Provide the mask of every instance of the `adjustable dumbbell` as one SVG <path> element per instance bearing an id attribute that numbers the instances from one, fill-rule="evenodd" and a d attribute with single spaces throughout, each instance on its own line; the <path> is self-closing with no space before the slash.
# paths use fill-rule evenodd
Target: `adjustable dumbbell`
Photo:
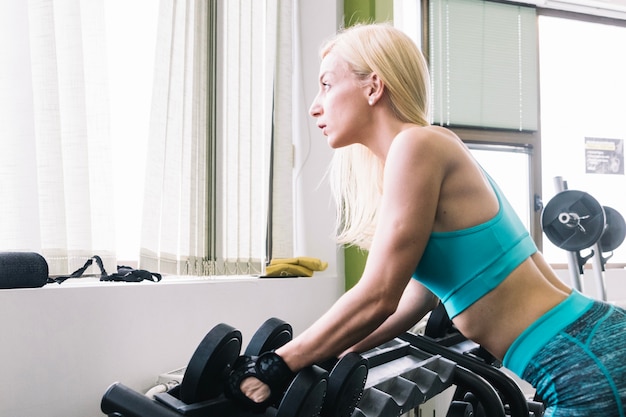
<path id="1" fill-rule="evenodd" d="M 367 360 L 358 353 L 349 353 L 338 359 L 332 359 L 316 365 L 328 372 L 328 384 L 322 408 L 319 412 L 319 417 L 350 417 L 362 396 L 369 369 Z M 262 353 L 273 350 L 291 340 L 292 333 L 290 326 L 288 333 L 285 328 L 286 324 L 278 319 L 270 319 L 258 330 L 250 342 L 244 354 L 248 356 L 257 356 Z M 279 406 L 279 410 L 295 410 L 299 403 L 293 392 L 297 387 L 290 387 L 288 391 L 290 404 L 286 403 L 286 395 Z M 295 415 L 292 411 L 290 415 Z"/>
<path id="2" fill-rule="evenodd" d="M 214 327 L 201 342 L 192 356 L 179 387 L 178 399 L 189 406 L 197 408 L 203 406 L 209 409 L 222 408 L 221 415 L 235 414 L 243 409 L 240 405 L 225 398 L 224 391 L 226 381 L 240 353 L 242 337 L 240 331 L 224 323 Z M 316 410 L 320 409 L 326 392 L 328 373 L 319 367 L 312 366 L 304 369 L 295 376 L 282 396 L 278 404 L 265 410 L 265 415 L 304 416 L 314 415 Z M 258 356 L 265 352 L 274 350 L 291 340 L 292 334 L 291 326 L 279 319 L 273 318 L 266 321 L 253 336 L 244 354 L 248 356 Z M 169 396 L 164 394 L 157 394 L 156 400 L 167 401 L 176 398 L 176 392 L 170 392 Z"/>
<path id="3" fill-rule="evenodd" d="M 244 412 L 239 405 L 225 398 L 224 391 L 225 381 L 240 353 L 242 337 L 237 329 L 222 323 L 210 330 L 196 349 L 185 371 L 181 384 L 164 393 L 156 394 L 154 401 L 118 383 L 113 384 L 103 396 L 101 407 L 106 414 L 127 417 L 167 417 L 184 414 L 201 414 L 227 416 L 236 416 Z M 315 365 L 298 372 L 282 396 L 279 403 L 265 410 L 264 415 L 286 417 L 318 415 L 337 416 L 350 416 L 362 392 L 367 372 L 367 363 L 360 355 L 352 354 L 343 357 L 327 370 Z M 292 327 L 279 319 L 273 318 L 268 320 L 259 328 L 250 341 L 243 355 L 254 356 L 274 350 L 292 339 Z M 325 398 L 329 399 L 325 404 L 323 412 L 321 408 Z"/>
<path id="4" fill-rule="evenodd" d="M 332 359 L 317 365 L 328 372 L 328 383 L 326 393 L 320 413 L 320 417 L 350 417 L 362 396 L 369 369 L 367 360 L 357 353 L 349 353 L 338 359 Z M 254 335 L 243 354 L 247 356 L 257 356 L 262 353 L 274 350 L 290 341 L 293 333 L 291 326 L 279 319 L 273 318 L 265 322 Z M 278 408 L 288 410 L 298 405 L 295 394 L 290 392 L 294 389 L 290 387 L 288 391 L 292 394 L 289 398 L 291 404 L 284 403 L 286 396 Z"/>
<path id="5" fill-rule="evenodd" d="M 241 332 L 227 324 L 221 323 L 210 330 L 197 347 L 187 366 L 181 383 L 167 392 L 156 394 L 154 400 L 137 393 L 119 383 L 112 384 L 103 397 L 101 404 L 102 411 L 106 414 L 127 417 L 169 417 L 192 414 L 235 416 L 245 413 L 239 405 L 225 398 L 224 391 L 225 381 L 240 353 L 242 342 Z M 316 415 L 321 408 L 327 385 L 328 372 L 317 366 L 313 366 L 300 371 L 291 382 L 277 408 L 269 408 L 263 415 L 284 417 Z M 278 319 L 271 318 L 260 327 L 252 338 L 245 353 L 254 355 L 278 348 L 291 339 L 291 326 Z"/>

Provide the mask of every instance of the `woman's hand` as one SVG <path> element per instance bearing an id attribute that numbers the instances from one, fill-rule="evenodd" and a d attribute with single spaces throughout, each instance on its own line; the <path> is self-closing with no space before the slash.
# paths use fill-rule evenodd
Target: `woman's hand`
<path id="1" fill-rule="evenodd" d="M 234 363 L 226 385 L 225 392 L 226 396 L 253 410 L 263 411 L 269 406 L 278 401 L 294 376 L 294 374 L 281 357 L 274 352 L 266 352 L 257 357 L 245 356 L 240 356 Z"/>
<path id="2" fill-rule="evenodd" d="M 240 387 L 241 392 L 250 399 L 256 403 L 261 403 L 265 401 L 270 397 L 271 393 L 270 387 L 255 377 L 248 377 L 241 382 Z"/>

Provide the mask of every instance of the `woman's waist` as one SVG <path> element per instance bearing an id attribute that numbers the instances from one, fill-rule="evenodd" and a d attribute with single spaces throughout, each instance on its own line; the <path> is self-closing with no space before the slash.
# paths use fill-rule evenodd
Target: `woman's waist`
<path id="1" fill-rule="evenodd" d="M 568 295 L 553 286 L 542 277 L 532 265 L 532 261 L 527 260 L 514 271 L 505 281 L 454 318 L 455 325 L 464 336 L 479 344 L 497 358 L 502 360 L 508 349 L 524 330 L 530 326 L 547 312 L 566 299 Z"/>

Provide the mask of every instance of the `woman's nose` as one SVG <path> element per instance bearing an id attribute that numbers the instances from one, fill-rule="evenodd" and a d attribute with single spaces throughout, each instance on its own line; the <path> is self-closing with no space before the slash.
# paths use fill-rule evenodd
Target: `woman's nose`
<path id="1" fill-rule="evenodd" d="M 316 97 L 311 104 L 310 108 L 309 109 L 309 114 L 314 117 L 318 117 L 321 113 L 321 107 L 318 101 L 318 97 Z"/>

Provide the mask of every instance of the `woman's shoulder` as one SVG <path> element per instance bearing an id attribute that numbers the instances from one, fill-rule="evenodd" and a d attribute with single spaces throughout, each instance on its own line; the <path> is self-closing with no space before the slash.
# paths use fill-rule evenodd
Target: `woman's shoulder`
<path id="1" fill-rule="evenodd" d="M 438 156 L 443 157 L 447 156 L 449 157 L 456 153 L 455 149 L 461 151 L 465 146 L 456 134 L 450 130 L 443 127 L 430 125 L 426 126 L 410 125 L 401 131 L 394 140 L 394 147 L 400 152 L 411 152 L 411 150 L 421 153 L 426 152 L 432 157 Z"/>
<path id="2" fill-rule="evenodd" d="M 412 124 L 406 126 L 398 135 L 398 137 L 408 137 L 419 138 L 425 140 L 431 139 L 438 140 L 445 139 L 457 141 L 460 141 L 457 135 L 452 131 L 442 126 L 431 125 L 423 126 Z"/>

